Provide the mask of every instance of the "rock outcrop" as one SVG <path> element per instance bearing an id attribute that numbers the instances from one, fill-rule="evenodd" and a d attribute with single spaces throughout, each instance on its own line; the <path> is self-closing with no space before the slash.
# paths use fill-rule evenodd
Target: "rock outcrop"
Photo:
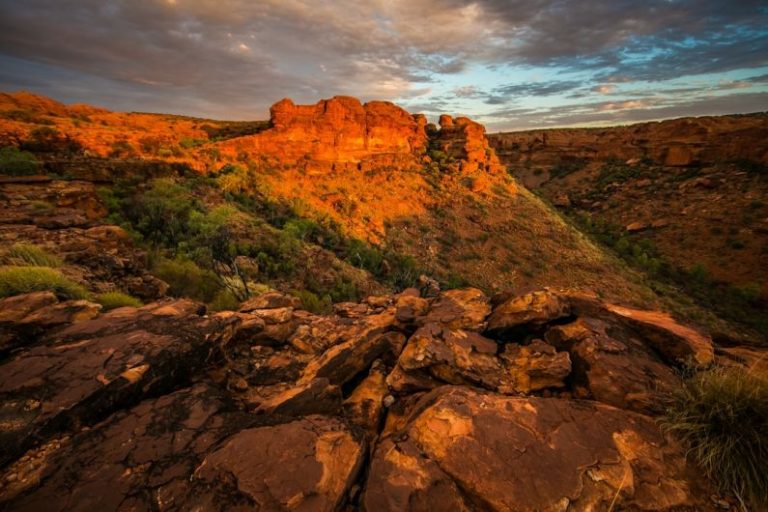
<path id="1" fill-rule="evenodd" d="M 413 289 L 393 297 L 372 297 L 357 305 L 347 304 L 331 316 L 318 316 L 300 310 L 291 298 L 272 292 L 244 302 L 240 311 L 209 315 L 193 301 L 175 300 L 97 314 L 26 336 L 26 344 L 0 363 L 0 420 L 3 426 L 0 501 L 5 510 L 326 510 L 499 510 L 607 510 L 611 505 L 630 510 L 713 510 L 711 485 L 696 474 L 677 442 L 661 435 L 654 420 L 654 398 L 677 384 L 672 365 L 682 364 L 675 351 L 663 351 L 662 339 L 703 350 L 712 343 L 699 332 L 657 315 L 634 315 L 593 298 L 548 290 L 490 301 L 477 290 L 467 288 L 423 298 Z M 6 299 L 0 322 L 5 333 L 25 329 L 28 317 L 57 304 L 55 297 L 38 293 Z M 748 358 L 733 350 L 724 355 L 732 365 Z M 264 330 L 279 324 L 265 343 Z M 490 329 L 489 317 L 505 322 Z"/>
<path id="2" fill-rule="evenodd" d="M 451 158 L 460 161 L 460 171 L 464 174 L 471 174 L 477 171 L 485 171 L 493 173 L 500 172 L 504 169 L 487 139 L 484 126 L 465 117 L 459 117 L 455 119 L 447 115 L 441 115 L 439 121 L 440 129 L 434 136 L 434 140 L 437 146 Z"/>
<path id="3" fill-rule="evenodd" d="M 134 246 L 131 236 L 120 227 L 106 222 L 107 211 L 93 182 L 76 180 L 57 180 L 44 176 L 6 177 L 0 176 L 0 236 L 0 246 L 6 248 L 18 243 L 31 244 L 50 251 L 62 260 L 64 273 L 97 292 L 111 291 L 116 288 L 146 300 L 152 300 L 163 296 L 169 285 L 147 272 L 147 254 Z"/>
<path id="4" fill-rule="evenodd" d="M 763 142 L 768 136 L 768 117 L 764 113 L 755 115 L 688 118 L 607 128 L 536 130 L 493 134 L 489 135 L 490 142 L 503 162 L 508 166 L 527 165 L 553 166 L 561 163 L 580 159 L 599 160 L 618 159 L 622 161 L 645 158 L 670 167 L 705 166 L 730 160 L 745 159 L 768 164 L 768 150 Z"/>
<path id="5" fill-rule="evenodd" d="M 298 167 L 309 173 L 369 171 L 379 169 L 417 170 L 423 167 L 425 153 L 432 137 L 437 146 L 458 162 L 462 173 L 471 174 L 479 171 L 497 172 L 503 169 L 488 143 L 483 126 L 464 117 L 454 120 L 448 116 L 441 117 L 441 130 L 435 134 L 428 134 L 426 117 L 421 114 L 411 114 L 390 102 L 374 101 L 362 104 L 357 98 L 338 96 L 310 105 L 297 105 L 287 98 L 273 105 L 270 110 L 270 128 L 254 135 L 230 140 L 219 145 L 223 154 L 231 156 L 242 154 L 252 155 L 262 166 L 277 169 L 287 166 Z"/>

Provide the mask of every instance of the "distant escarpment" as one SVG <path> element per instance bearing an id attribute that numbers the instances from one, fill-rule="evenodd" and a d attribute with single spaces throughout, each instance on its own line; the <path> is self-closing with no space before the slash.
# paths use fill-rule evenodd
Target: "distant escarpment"
<path id="1" fill-rule="evenodd" d="M 509 166 L 554 166 L 565 160 L 581 159 L 596 160 L 619 159 L 623 161 L 634 159 L 644 159 L 672 167 L 703 166 L 735 160 L 744 159 L 768 164 L 768 114 L 762 114 L 691 118 L 687 118 L 617 127 L 538 130 L 490 134 L 489 140 L 503 162 Z"/>

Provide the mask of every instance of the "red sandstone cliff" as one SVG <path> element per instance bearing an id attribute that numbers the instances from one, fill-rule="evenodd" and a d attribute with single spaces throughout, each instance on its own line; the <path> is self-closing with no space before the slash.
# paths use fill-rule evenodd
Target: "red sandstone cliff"
<path id="1" fill-rule="evenodd" d="M 220 144 L 223 154 L 230 156 L 245 153 L 252 156 L 257 155 L 274 166 L 300 166 L 309 172 L 367 170 L 389 166 L 402 170 L 422 167 L 429 141 L 426 118 L 421 114 L 411 114 L 390 102 L 374 101 L 363 104 L 355 98 L 338 96 L 312 105 L 297 105 L 285 98 L 271 107 L 271 128 L 255 135 L 234 139 Z M 479 171 L 498 171 L 501 167 L 486 138 L 484 126 L 465 118 L 452 119 L 448 116 L 442 116 L 441 130 L 434 134 L 435 142 L 454 158 L 461 161 L 459 168 L 464 174 Z"/>

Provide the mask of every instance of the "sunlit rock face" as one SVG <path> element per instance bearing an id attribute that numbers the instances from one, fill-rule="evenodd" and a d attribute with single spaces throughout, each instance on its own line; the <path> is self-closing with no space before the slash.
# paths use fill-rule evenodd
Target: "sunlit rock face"
<path id="1" fill-rule="evenodd" d="M 472 172 L 479 170 L 497 171 L 501 168 L 486 139 L 484 126 L 462 117 L 454 120 L 449 116 L 442 116 L 443 123 L 440 131 L 428 134 L 427 119 L 421 114 L 411 114 L 390 102 L 374 101 L 363 104 L 356 98 L 339 96 L 311 105 L 296 105 L 287 97 L 270 108 L 271 128 L 260 133 L 222 145 L 222 152 L 257 154 L 272 165 L 283 166 L 302 166 L 308 171 L 362 171 L 389 166 L 397 170 L 422 168 L 432 138 L 432 146 L 438 148 L 457 161 L 461 171 Z"/>

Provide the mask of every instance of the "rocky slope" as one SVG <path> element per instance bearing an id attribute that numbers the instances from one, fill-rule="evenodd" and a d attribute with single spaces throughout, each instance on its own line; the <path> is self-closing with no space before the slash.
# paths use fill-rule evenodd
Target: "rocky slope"
<path id="1" fill-rule="evenodd" d="M 700 287 L 717 289 L 720 297 L 746 295 L 752 298 L 758 316 L 767 314 L 768 281 L 763 270 L 768 262 L 768 154 L 768 116 L 764 114 L 682 119 L 614 128 L 555 130 L 493 134 L 489 136 L 491 143 L 511 172 L 529 187 L 537 191 L 580 225 L 624 252 L 631 261 L 644 254 L 652 260 L 645 270 L 658 275 L 658 266 L 669 266 L 674 281 L 699 282 Z"/>
<path id="2" fill-rule="evenodd" d="M 235 311 L 207 315 L 202 305 L 181 299 L 99 313 L 97 304 L 58 301 L 52 294 L 41 292 L 2 300 L 0 322 L 7 333 L 25 331 L 24 346 L 0 364 L 3 469 L 0 488 L 2 510 L 376 510 L 609 510 L 713 510 L 736 505 L 714 494 L 709 484 L 686 460 L 680 445 L 660 433 L 652 417 L 658 412 L 657 394 L 677 384 L 674 368 L 686 362 L 704 366 L 716 359 L 727 364 L 750 364 L 761 355 L 753 349 L 715 349 L 707 336 L 660 313 L 620 308 L 587 296 L 544 290 L 521 296 L 500 296 L 491 301 L 475 288 L 442 292 L 410 289 L 394 296 L 371 296 L 361 303 L 337 304 L 333 315 L 318 316 L 296 309 L 296 299 L 275 293 L 257 296 Z M 38 329 L 53 309 L 65 320 L 58 327 Z M 86 308 L 94 312 L 84 317 L 75 313 Z"/>

